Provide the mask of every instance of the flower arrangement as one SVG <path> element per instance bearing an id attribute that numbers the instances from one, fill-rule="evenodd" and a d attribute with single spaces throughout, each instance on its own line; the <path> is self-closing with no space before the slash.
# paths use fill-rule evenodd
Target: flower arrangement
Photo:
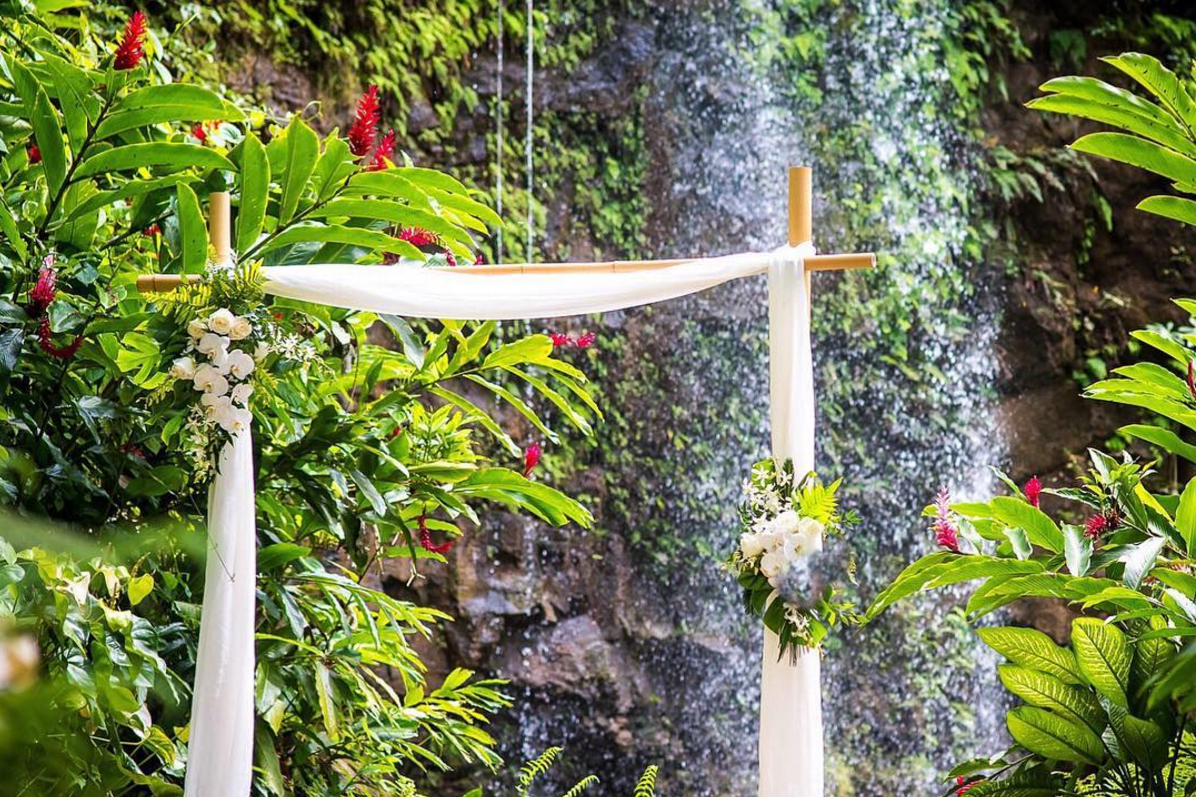
<path id="1" fill-rule="evenodd" d="M 778 635 L 782 652 L 795 656 L 802 649 L 817 649 L 834 625 L 855 624 L 861 620 L 853 604 L 844 599 L 842 587 L 818 584 L 820 577 L 812 567 L 814 555 L 822 552 L 826 538 L 842 537 L 846 529 L 859 521 L 852 511 L 842 515 L 838 509 L 836 494 L 842 480 L 825 486 L 813 471 L 798 479 L 791 460 L 766 459 L 755 464 L 746 486 L 746 500 L 740 507 L 742 533 L 725 566 L 737 576 L 748 612 L 762 619 L 766 627 Z M 854 575 L 854 563 L 849 556 L 848 576 Z"/>

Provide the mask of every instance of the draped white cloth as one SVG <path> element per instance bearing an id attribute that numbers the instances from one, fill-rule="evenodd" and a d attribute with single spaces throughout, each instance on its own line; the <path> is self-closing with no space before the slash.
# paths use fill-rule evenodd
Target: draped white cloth
<path id="1" fill-rule="evenodd" d="M 781 655 L 778 635 L 765 628 L 762 674 L 759 740 L 759 797 L 821 797 L 823 793 L 823 749 L 819 652 L 801 652 L 794 662 L 788 653 Z M 814 469 L 815 403 L 809 321 L 810 311 L 805 273 L 801 263 L 778 258 L 769 268 L 770 403 L 772 451 L 775 458 L 794 460 L 795 474 L 804 474 Z"/>
<path id="2" fill-rule="evenodd" d="M 794 456 L 800 473 L 812 464 L 813 405 L 803 259 L 815 253 L 811 243 L 779 250 L 697 260 L 649 271 L 575 274 L 488 274 L 409 266 L 321 265 L 265 268 L 267 294 L 346 308 L 413 317 L 496 320 L 556 317 L 617 310 L 695 293 L 734 279 L 769 272 L 772 363 L 773 449 L 778 456 Z M 253 741 L 255 517 L 250 433 L 246 431 L 224 449 L 208 502 L 210 545 L 190 733 L 185 797 L 247 797 L 250 791 Z M 779 665 L 766 646 L 761 719 L 761 797 L 818 797 L 821 793 L 821 728 L 817 655 L 803 656 L 796 666 Z"/>
<path id="3" fill-rule="evenodd" d="M 205 588 L 188 745 L 188 764 L 185 782 L 185 797 L 244 797 L 250 793 L 253 744 L 255 655 L 254 642 L 256 559 L 255 505 L 251 431 L 245 429 L 221 450 L 218 470 L 209 491 L 208 520 L 208 554 L 205 576 Z"/>

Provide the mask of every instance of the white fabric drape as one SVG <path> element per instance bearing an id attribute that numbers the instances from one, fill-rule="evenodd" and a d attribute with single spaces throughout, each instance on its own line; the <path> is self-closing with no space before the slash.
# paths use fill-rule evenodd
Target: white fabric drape
<path id="1" fill-rule="evenodd" d="M 799 258 L 815 254 L 812 245 L 785 247 L 770 253 L 750 253 L 695 260 L 665 268 L 635 272 L 483 274 L 411 265 L 378 266 L 318 265 L 264 268 L 265 291 L 278 296 L 341 307 L 409 317 L 506 320 L 557 317 L 608 311 L 651 303 L 705 290 L 733 279 L 764 273 L 774 257 Z"/>
<path id="2" fill-rule="evenodd" d="M 812 412 L 804 289 L 802 259 L 815 253 L 811 243 L 765 252 L 696 260 L 656 270 L 577 274 L 487 274 L 410 266 L 315 265 L 265 268 L 266 293 L 332 306 L 411 317 L 498 320 L 558 317 L 616 310 L 692 294 L 728 281 L 769 271 L 773 356 L 773 447 L 776 454 L 796 457 L 800 470 L 812 463 L 812 414 L 808 423 L 799 408 Z M 253 745 L 255 554 L 255 517 L 250 433 L 244 432 L 221 453 L 221 466 L 210 491 L 208 521 L 210 545 L 192 712 L 185 797 L 247 797 L 250 789 Z M 803 747 L 800 756 L 784 745 L 821 743 L 821 730 L 802 720 L 810 714 L 818 721 L 818 656 L 805 656 L 799 666 L 778 670 L 765 652 L 765 713 L 762 717 L 761 761 L 769 763 L 768 783 L 821 783 L 821 749 Z M 804 788 L 785 791 L 761 791 L 764 797 L 820 795 Z M 817 766 L 816 782 L 807 770 Z M 778 276 L 784 282 L 777 300 Z M 789 720 L 777 723 L 778 712 Z"/>
<path id="3" fill-rule="evenodd" d="M 203 607 L 189 734 L 185 797 L 244 797 L 250 793 L 253 747 L 255 646 L 254 641 L 256 559 L 255 505 L 251 431 L 245 430 L 224 446 L 219 457 L 219 467 L 209 491 L 208 526 L 209 541 Z"/>
<path id="4" fill-rule="evenodd" d="M 778 636 L 766 628 L 762 668 L 759 744 L 759 797 L 823 797 L 823 750 L 819 652 L 802 652 L 793 661 L 789 654 L 781 655 Z M 774 457 L 794 460 L 795 474 L 805 474 L 814 468 L 815 404 L 809 322 L 809 300 L 804 270 L 800 262 L 778 256 L 769 268 L 770 397 L 772 450 Z"/>

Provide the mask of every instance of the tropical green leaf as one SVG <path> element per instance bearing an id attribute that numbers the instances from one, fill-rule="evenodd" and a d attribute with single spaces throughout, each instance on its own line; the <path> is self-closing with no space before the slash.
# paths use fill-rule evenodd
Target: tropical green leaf
<path id="1" fill-rule="evenodd" d="M 1022 528 L 1026 533 L 1028 540 L 1033 544 L 1055 553 L 1063 552 L 1063 537 L 1058 525 L 1047 515 L 1021 498 L 1001 496 L 992 499 L 991 503 L 995 516 L 1007 525 Z"/>
<path id="2" fill-rule="evenodd" d="M 12 72 L 15 87 L 23 102 L 42 158 L 42 165 L 47 181 L 47 186 L 52 196 L 59 191 L 65 179 L 67 167 L 67 153 L 64 141 L 61 117 L 53 106 L 45 89 L 25 66 L 15 61 L 10 61 L 9 65 Z"/>
<path id="3" fill-rule="evenodd" d="M 1165 196 L 1155 196 L 1145 199 L 1137 205 L 1137 209 L 1190 225 L 1196 226 L 1196 201 L 1181 197 Z"/>
<path id="4" fill-rule="evenodd" d="M 236 106 L 225 102 L 208 89 L 195 85 L 176 83 L 172 84 L 148 86 L 131 92 L 114 105 L 110 113 L 96 129 L 95 138 L 100 140 L 138 128 L 162 123 L 219 121 L 238 122 L 244 121 L 245 116 Z"/>
<path id="5" fill-rule="evenodd" d="M 196 274 L 203 272 L 207 260 L 208 240 L 204 218 L 197 195 L 187 184 L 179 184 L 176 188 L 180 239 L 181 243 L 181 273 Z"/>
<path id="6" fill-rule="evenodd" d="M 985 644 L 1014 664 L 1052 676 L 1065 684 L 1079 684 L 1078 668 L 1075 656 L 1071 650 L 1057 645 L 1044 633 L 1035 629 L 1015 627 L 977 628 L 977 633 Z"/>
<path id="7" fill-rule="evenodd" d="M 1102 695 L 1118 706 L 1126 707 L 1131 663 L 1131 652 L 1122 631 L 1115 626 L 1094 618 L 1077 618 L 1072 625 L 1072 643 L 1081 677 Z"/>
<path id="8" fill-rule="evenodd" d="M 374 251 L 390 252 L 407 257 L 423 259 L 422 252 L 407 242 L 383 233 L 364 229 L 334 225 L 313 225 L 306 224 L 293 226 L 269 239 L 257 252 L 261 254 L 299 243 L 314 242 L 327 242 L 348 244 Z"/>
<path id="9" fill-rule="evenodd" d="M 174 171 L 193 167 L 205 170 L 211 169 L 233 171 L 235 167 L 228 159 L 214 150 L 197 145 L 181 143 L 138 143 L 118 147 L 100 152 L 86 159 L 77 170 L 75 177 L 79 179 L 110 172 L 160 167 Z"/>
<path id="10" fill-rule="evenodd" d="M 1073 576 L 1084 576 L 1088 572 L 1093 546 L 1092 540 L 1088 538 L 1080 527 L 1068 524 L 1063 527 L 1065 557 L 1068 570 Z"/>
<path id="11" fill-rule="evenodd" d="M 1186 485 L 1181 496 L 1175 519 L 1175 525 L 1185 542 L 1189 557 L 1196 557 L 1196 478 L 1192 478 Z"/>
<path id="12" fill-rule="evenodd" d="M 1010 692 L 1032 706 L 1051 710 L 1068 719 L 1084 724 L 1099 734 L 1106 725 L 1105 715 L 1099 703 L 1090 693 L 1064 683 L 1060 680 L 1043 672 L 1015 665 L 1001 665 L 998 669 L 999 679 Z"/>
<path id="13" fill-rule="evenodd" d="M 292 119 L 286 130 L 285 147 L 285 166 L 280 178 L 282 189 L 279 213 L 279 224 L 285 224 L 290 222 L 296 211 L 300 199 L 313 173 L 319 153 L 319 138 L 297 113 Z"/>
<path id="14" fill-rule="evenodd" d="M 245 138 L 241 147 L 241 166 L 240 201 L 236 223 L 236 248 L 238 252 L 247 252 L 257 242 L 265 222 L 271 176 L 270 164 L 264 147 L 255 133 L 248 133 Z"/>
<path id="15" fill-rule="evenodd" d="M 1125 53 L 1118 56 L 1105 57 L 1101 59 L 1130 76 L 1160 100 L 1162 105 L 1190 130 L 1196 130 L 1196 109 L 1192 99 L 1177 76 L 1157 59 L 1152 56 L 1138 53 Z"/>
<path id="16" fill-rule="evenodd" d="M 1156 426 L 1140 425 L 1130 425 L 1119 428 L 1120 432 L 1151 443 L 1160 447 L 1170 453 L 1196 464 L 1196 447 L 1185 442 L 1173 432 Z"/>
<path id="17" fill-rule="evenodd" d="M 1010 710 L 1007 715 L 1007 726 L 1014 741 L 1030 752 L 1048 759 L 1096 765 L 1104 759 L 1104 748 L 1099 737 L 1084 725 L 1072 722 L 1043 709 L 1027 706 Z"/>

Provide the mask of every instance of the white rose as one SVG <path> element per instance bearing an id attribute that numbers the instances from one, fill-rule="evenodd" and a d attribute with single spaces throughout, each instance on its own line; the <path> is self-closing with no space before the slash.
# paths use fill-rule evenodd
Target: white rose
<path id="1" fill-rule="evenodd" d="M 210 357 L 218 352 L 227 352 L 229 341 L 227 337 L 210 332 L 204 334 L 199 340 L 197 344 L 197 349 L 202 353 Z"/>
<path id="2" fill-rule="evenodd" d="M 228 380 L 213 366 L 206 364 L 197 367 L 194 379 L 194 385 L 196 389 L 218 396 L 226 395 L 229 387 Z"/>
<path id="3" fill-rule="evenodd" d="M 228 334 L 231 340 L 241 340 L 250 336 L 253 332 L 253 326 L 248 319 L 240 316 L 236 317 Z"/>
<path id="4" fill-rule="evenodd" d="M 252 419 L 251 413 L 247 410 L 235 408 L 230 406 L 217 414 L 216 419 L 221 428 L 232 434 L 236 434 L 247 429 Z"/>
<path id="5" fill-rule="evenodd" d="M 812 518 L 801 518 L 793 538 L 796 545 L 802 555 L 809 555 L 821 551 L 823 547 L 824 524 Z"/>
<path id="6" fill-rule="evenodd" d="M 171 369 L 171 374 L 174 378 L 182 380 L 189 380 L 193 378 L 195 373 L 196 367 L 194 360 L 190 357 L 180 357 L 173 361 Z"/>
<path id="7" fill-rule="evenodd" d="M 257 363 L 261 363 L 271 352 L 271 348 L 269 344 L 264 341 L 259 341 L 256 346 L 254 351 L 253 358 Z"/>
<path id="8" fill-rule="evenodd" d="M 228 363 L 229 373 L 233 376 L 239 379 L 243 379 L 249 376 L 253 371 L 255 367 L 255 363 L 253 358 L 244 352 L 239 350 L 233 350 L 228 355 Z"/>
<path id="9" fill-rule="evenodd" d="M 764 554 L 760 561 L 759 568 L 761 573 L 767 578 L 771 579 L 782 574 L 787 568 L 788 563 L 786 562 L 783 551 L 775 550 Z"/>
<path id="10" fill-rule="evenodd" d="M 253 386 L 247 383 L 235 385 L 230 394 L 232 402 L 242 405 L 247 405 L 248 400 L 253 391 Z"/>
<path id="11" fill-rule="evenodd" d="M 796 531 L 800 519 L 797 513 L 791 509 L 781 513 L 773 520 L 772 531 L 783 534 L 790 533 Z"/>
<path id="12" fill-rule="evenodd" d="M 187 328 L 187 333 L 193 340 L 197 340 L 208 332 L 206 322 L 200 319 L 195 319 L 190 321 Z"/>
<path id="13" fill-rule="evenodd" d="M 235 321 L 235 317 L 231 311 L 221 308 L 212 313 L 208 320 L 209 329 L 221 335 L 228 335 L 233 327 Z"/>
<path id="14" fill-rule="evenodd" d="M 764 551 L 764 545 L 758 534 L 750 533 L 745 533 L 741 535 L 739 545 L 741 551 L 744 556 L 750 559 L 754 558 Z"/>

